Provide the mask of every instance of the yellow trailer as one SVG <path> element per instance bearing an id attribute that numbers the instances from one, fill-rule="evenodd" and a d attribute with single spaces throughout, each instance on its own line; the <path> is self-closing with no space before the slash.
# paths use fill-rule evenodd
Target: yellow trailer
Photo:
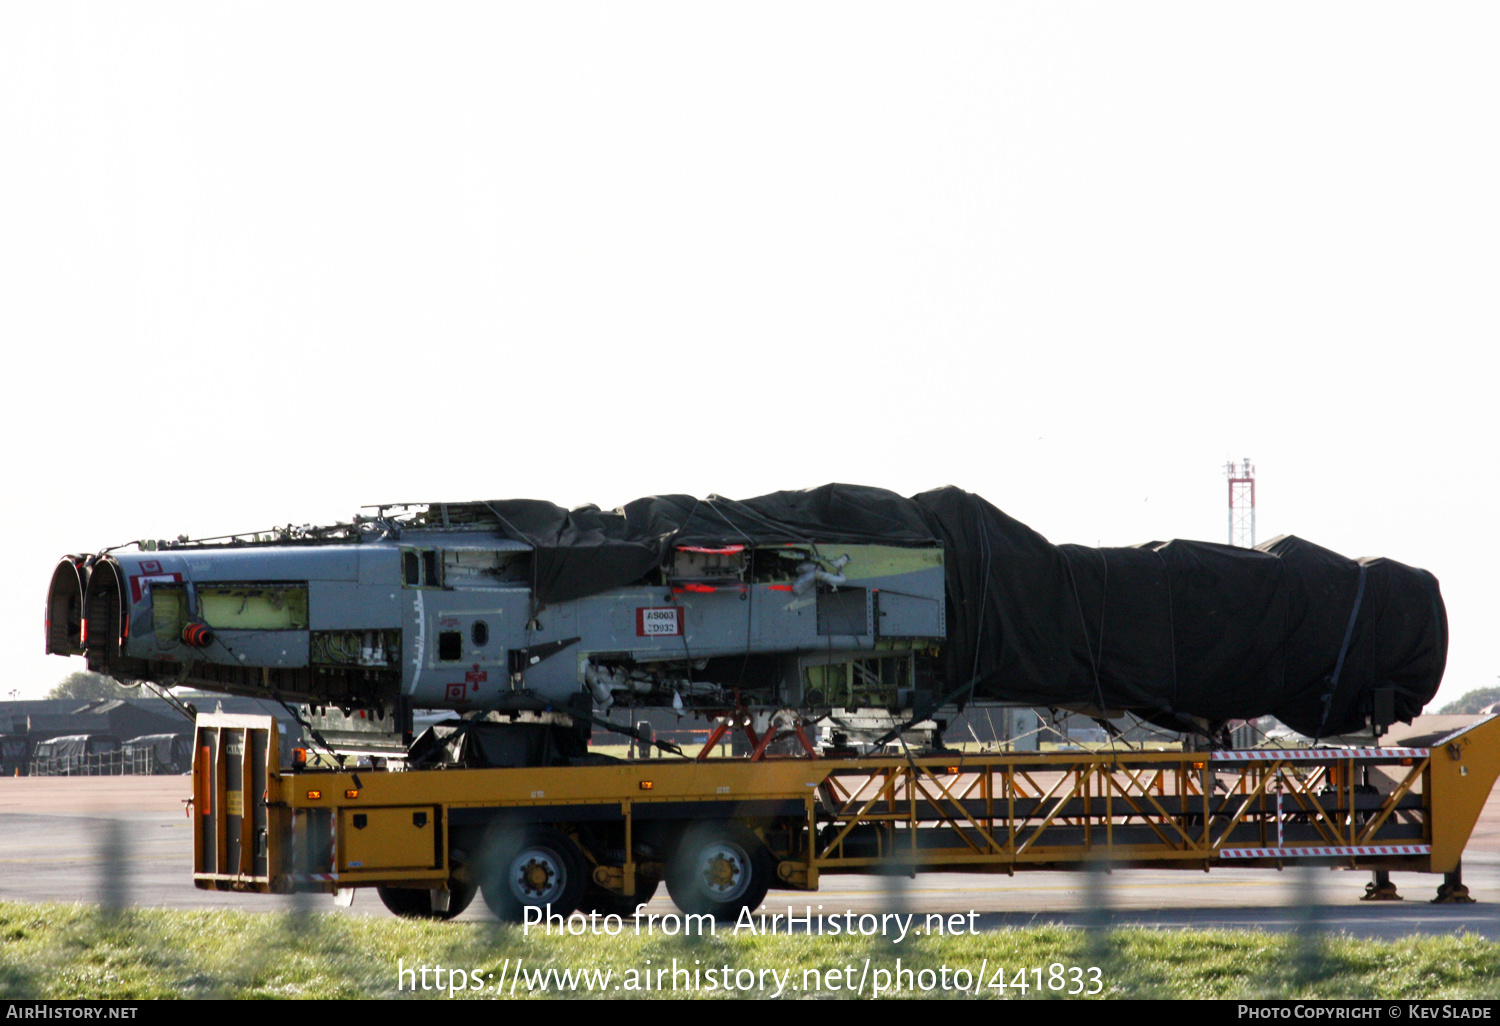
<path id="1" fill-rule="evenodd" d="M 1111 751 L 775 759 L 658 759 L 525 769 L 283 770 L 272 718 L 202 714 L 197 721 L 195 769 L 195 882 L 199 888 L 274 893 L 374 887 L 397 914 L 446 918 L 461 912 L 477 891 L 501 918 L 520 919 L 529 907 L 627 914 L 664 884 L 685 912 L 729 916 L 759 905 L 769 888 L 816 890 L 822 874 L 899 870 L 983 872 L 1080 868 L 1083 864 L 1207 870 L 1230 866 L 1329 865 L 1374 872 L 1373 898 L 1392 869 L 1445 875 L 1439 898 L 1464 901 L 1460 856 L 1500 770 L 1500 717 L 1492 717 L 1421 746 L 1184 752 Z"/>

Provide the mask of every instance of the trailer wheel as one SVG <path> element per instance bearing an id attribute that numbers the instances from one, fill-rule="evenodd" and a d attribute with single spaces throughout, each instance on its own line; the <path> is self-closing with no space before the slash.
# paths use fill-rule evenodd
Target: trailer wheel
<path id="1" fill-rule="evenodd" d="M 735 918 L 745 908 L 755 909 L 763 901 L 775 872 L 774 858 L 759 838 L 743 826 L 733 823 L 709 823 L 694 827 L 687 831 L 666 866 L 666 884 L 674 903 L 685 912 L 692 914 L 710 914 L 718 918 Z"/>
<path id="2" fill-rule="evenodd" d="M 433 909 L 430 891 L 426 889 L 378 886 L 377 893 L 384 906 L 394 914 L 404 918 L 446 920 L 459 916 L 468 906 L 477 892 L 474 886 L 465 886 L 450 882 L 450 894 L 448 911 L 440 912 Z"/>
<path id="3" fill-rule="evenodd" d="M 547 826 L 525 826 L 501 833 L 490 844 L 481 885 L 484 901 L 497 918 L 506 922 L 523 922 L 527 907 L 535 907 L 565 918 L 578 908 L 587 876 L 583 855 L 571 840 L 555 828 Z"/>

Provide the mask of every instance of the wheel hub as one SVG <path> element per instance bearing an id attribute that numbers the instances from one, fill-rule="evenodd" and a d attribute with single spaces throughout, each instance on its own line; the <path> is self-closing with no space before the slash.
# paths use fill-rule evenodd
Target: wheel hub
<path id="1" fill-rule="evenodd" d="M 736 846 L 724 842 L 707 848 L 702 854 L 702 880 L 705 890 L 720 900 L 735 897 L 745 885 L 747 877 L 748 856 Z"/>
<path id="2" fill-rule="evenodd" d="M 709 885 L 716 889 L 725 889 L 731 887 L 738 873 L 738 867 L 729 859 L 720 856 L 711 859 L 706 875 Z"/>
<path id="3" fill-rule="evenodd" d="M 533 857 L 521 867 L 519 873 L 520 882 L 524 891 L 531 894 L 542 894 L 547 890 L 556 874 L 554 869 L 546 862 Z"/>

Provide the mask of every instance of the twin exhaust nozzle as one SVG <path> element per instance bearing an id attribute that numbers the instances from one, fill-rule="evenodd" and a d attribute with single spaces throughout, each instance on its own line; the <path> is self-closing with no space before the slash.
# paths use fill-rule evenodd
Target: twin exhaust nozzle
<path id="1" fill-rule="evenodd" d="M 214 635 L 211 629 L 202 623 L 194 622 L 186 625 L 182 632 L 181 639 L 184 644 L 196 648 L 203 648 L 214 642 Z"/>

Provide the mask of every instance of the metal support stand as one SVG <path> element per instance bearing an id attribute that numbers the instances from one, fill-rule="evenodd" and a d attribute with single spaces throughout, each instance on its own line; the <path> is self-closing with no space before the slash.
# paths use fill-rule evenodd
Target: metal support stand
<path id="1" fill-rule="evenodd" d="M 1360 900 L 1365 901 L 1398 901 L 1403 900 L 1390 878 L 1389 872 L 1385 870 L 1373 870 L 1372 879 L 1367 885 L 1365 893 Z"/>
<path id="2" fill-rule="evenodd" d="M 1474 903 L 1475 899 L 1470 896 L 1468 888 L 1464 885 L 1461 879 L 1461 863 L 1454 871 L 1444 874 L 1444 882 L 1438 889 L 1437 895 L 1431 903 Z"/>

